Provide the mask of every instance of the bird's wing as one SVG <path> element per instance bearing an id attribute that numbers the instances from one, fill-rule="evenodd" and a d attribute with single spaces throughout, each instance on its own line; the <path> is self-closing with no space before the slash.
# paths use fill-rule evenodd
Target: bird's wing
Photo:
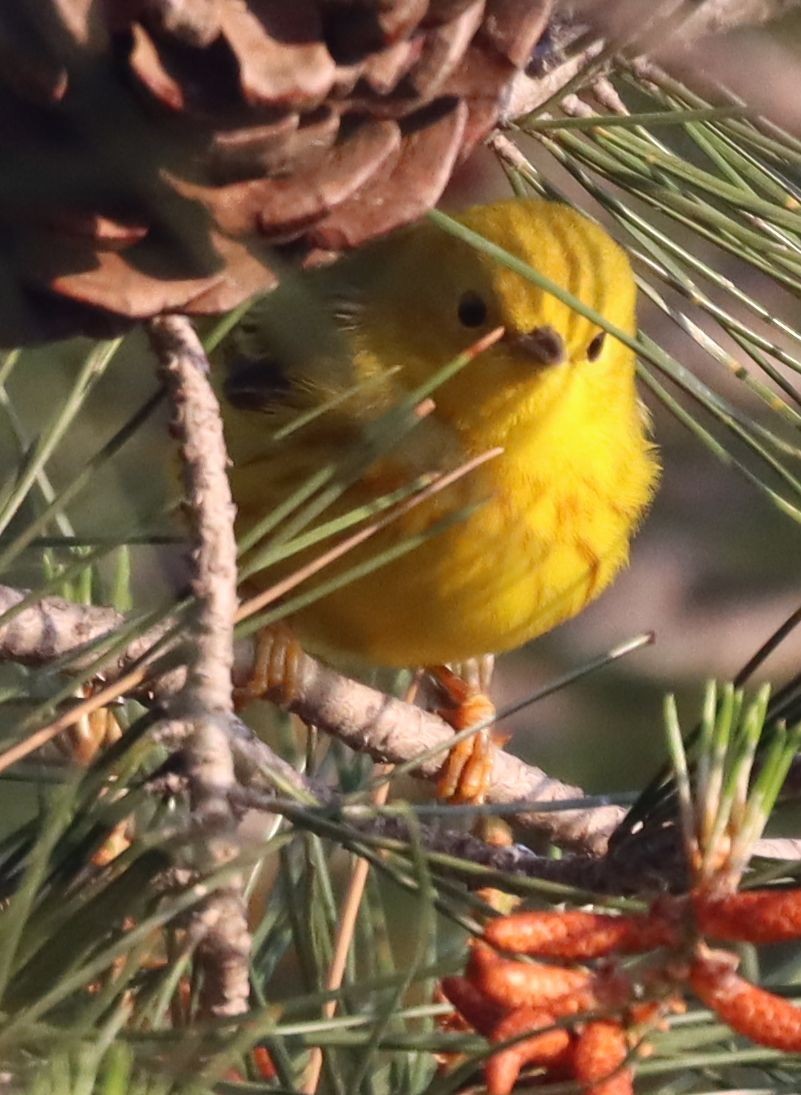
<path id="1" fill-rule="evenodd" d="M 379 382 L 381 377 L 365 377 L 355 364 L 351 334 L 359 319 L 359 289 L 342 277 L 334 277 L 332 271 L 317 271 L 302 278 L 288 277 L 278 288 L 254 304 L 237 329 L 229 356 L 223 388 L 226 398 L 235 407 L 269 416 L 273 425 L 294 415 L 347 398 L 347 418 L 361 420 L 374 414 L 392 399 Z M 361 395 L 361 388 L 372 389 L 369 395 Z"/>
<path id="2" fill-rule="evenodd" d="M 289 280 L 255 305 L 240 326 L 220 383 L 230 452 L 241 510 L 243 497 L 282 496 L 331 461 L 341 461 L 348 453 L 369 455 L 375 422 L 408 395 L 395 369 L 371 355 L 358 352 L 361 315 L 360 288 L 364 283 L 357 267 L 347 264 L 353 280 L 343 275 L 341 263 L 335 269 Z M 357 500 L 380 496 L 413 482 L 419 475 L 457 466 L 464 458 L 464 451 L 451 426 L 432 413 L 361 469 Z"/>

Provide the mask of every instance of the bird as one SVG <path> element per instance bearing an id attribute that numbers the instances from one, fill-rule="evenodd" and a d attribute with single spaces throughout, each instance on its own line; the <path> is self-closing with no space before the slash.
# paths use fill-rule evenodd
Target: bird
<path id="1" fill-rule="evenodd" d="M 497 340 L 430 392 L 433 405 L 393 448 L 377 457 L 341 494 L 325 518 L 368 504 L 422 476 L 446 472 L 488 452 L 496 454 L 439 493 L 412 507 L 324 573 L 324 579 L 417 536 L 418 546 L 299 609 L 290 621 L 303 648 L 337 663 L 391 667 L 460 665 L 515 649 L 573 617 L 602 592 L 628 560 L 630 540 L 649 506 L 659 475 L 659 459 L 635 384 L 635 354 L 629 345 L 499 259 L 427 219 L 327 268 L 289 276 L 246 314 L 217 379 L 232 466 L 230 474 L 239 530 L 245 533 L 317 470 L 364 441 L 384 414 L 426 386 L 438 369 L 494 331 Z M 514 198 L 468 208 L 455 221 L 527 264 L 599 314 L 614 330 L 636 332 L 636 285 L 627 255 L 602 227 L 565 203 Z M 248 578 L 254 588 L 275 582 L 275 569 Z"/>

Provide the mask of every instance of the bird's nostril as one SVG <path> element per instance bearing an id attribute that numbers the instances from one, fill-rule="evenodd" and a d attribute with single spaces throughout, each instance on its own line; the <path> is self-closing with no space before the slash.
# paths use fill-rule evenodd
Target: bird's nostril
<path id="1" fill-rule="evenodd" d="M 549 325 L 543 325 L 532 329 L 528 332 L 515 335 L 513 340 L 516 347 L 523 351 L 533 360 L 542 365 L 554 365 L 563 362 L 567 355 L 564 339 L 555 328 Z"/>

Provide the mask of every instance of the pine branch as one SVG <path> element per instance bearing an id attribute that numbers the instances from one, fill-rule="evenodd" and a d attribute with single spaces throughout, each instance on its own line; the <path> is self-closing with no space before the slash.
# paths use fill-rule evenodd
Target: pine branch
<path id="1" fill-rule="evenodd" d="M 295 693 L 285 708 L 353 748 L 387 764 L 412 764 L 422 751 L 438 746 L 443 752 L 411 770 L 415 777 L 435 781 L 454 730 L 438 716 L 344 676 L 304 653 L 298 661 Z M 125 616 L 109 608 L 71 604 L 60 598 L 45 598 L 24 609 L 9 624 L 0 624 L 0 660 L 18 661 L 28 665 L 45 665 L 77 655 L 76 666 L 81 664 L 81 647 L 111 635 L 125 623 Z M 489 803 L 550 803 L 583 798 L 582 789 L 554 779 L 503 750 L 496 750 L 487 798 Z M 579 810 L 521 814 L 518 823 L 544 834 L 558 844 L 599 854 L 624 813 L 619 807 L 609 806 L 584 813 Z M 233 683 L 245 685 L 252 673 L 255 655 L 254 641 L 237 642 Z M 134 660 L 142 659 L 154 641 L 147 635 L 138 637 L 115 661 L 116 672 L 124 673 Z M 185 675 L 174 670 L 167 678 L 149 680 L 142 691 L 154 691 L 162 701 L 184 686 Z M 29 596 L 27 592 L 0 586 L 0 605 L 13 606 Z M 250 747 L 239 733 L 234 746 L 242 763 L 255 762 Z M 160 624 L 153 639 L 159 641 L 167 629 Z M 280 702 L 283 698 L 279 687 L 268 697 Z M 113 673 L 107 668 L 106 677 L 113 680 Z"/>
<path id="2" fill-rule="evenodd" d="M 191 559 L 194 603 L 189 625 L 192 652 L 183 686 L 164 700 L 166 719 L 159 728 L 160 737 L 180 746 L 186 763 L 194 825 L 205 835 L 200 865 L 206 869 L 222 866 L 237 856 L 238 846 L 229 796 L 235 785 L 234 762 L 230 742 L 229 724 L 233 713 L 231 670 L 233 659 L 233 624 L 237 601 L 236 543 L 233 530 L 234 512 L 226 470 L 227 457 L 219 408 L 210 384 L 207 358 L 193 328 L 186 318 L 169 317 L 151 321 L 150 336 L 174 412 L 172 428 L 178 441 L 188 505 L 187 510 L 194 542 Z M 249 996 L 249 964 L 250 942 L 241 877 L 234 877 L 226 888 L 215 891 L 190 917 L 189 934 L 195 941 L 203 979 L 201 1010 L 211 1016 L 231 1016 L 247 1011 Z"/>

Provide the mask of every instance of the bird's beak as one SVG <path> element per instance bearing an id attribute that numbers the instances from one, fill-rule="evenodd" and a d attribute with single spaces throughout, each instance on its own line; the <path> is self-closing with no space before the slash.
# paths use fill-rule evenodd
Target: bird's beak
<path id="1" fill-rule="evenodd" d="M 536 365 L 544 367 L 561 364 L 567 359 L 567 350 L 564 339 L 555 328 L 549 325 L 532 328 L 529 332 L 508 331 L 505 337 L 506 342 Z"/>

